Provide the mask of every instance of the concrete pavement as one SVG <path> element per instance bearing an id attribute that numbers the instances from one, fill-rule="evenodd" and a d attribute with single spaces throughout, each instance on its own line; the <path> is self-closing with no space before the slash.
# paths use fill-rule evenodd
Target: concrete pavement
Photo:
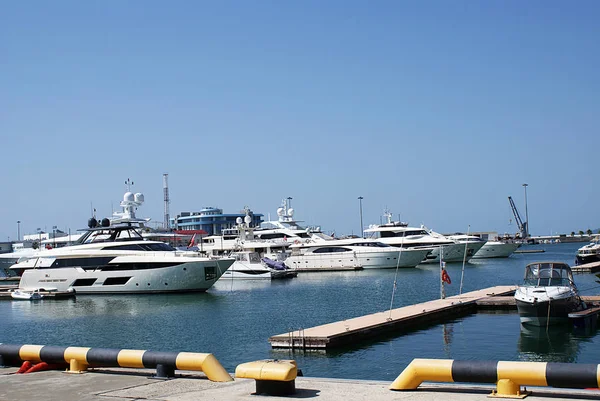
<path id="1" fill-rule="evenodd" d="M 169 380 L 152 379 L 153 369 L 123 369 L 112 368 L 94 369 L 82 374 L 73 374 L 57 371 L 49 371 L 26 374 L 14 374 L 18 368 L 0 368 L 0 401 L 32 401 L 36 400 L 53 401 L 122 401 L 145 400 L 149 401 L 236 400 L 244 401 L 296 399 L 313 399 L 321 401 L 374 400 L 433 401 L 433 400 L 456 401 L 486 400 L 494 386 L 488 386 L 449 384 L 425 384 L 415 391 L 401 392 L 388 390 L 390 382 L 316 378 L 300 377 L 296 379 L 297 394 L 287 397 L 278 397 L 254 395 L 255 387 L 254 380 L 240 379 L 227 383 L 217 383 L 209 381 L 202 373 L 177 371 L 176 378 Z M 600 399 L 600 391 L 541 388 L 527 388 L 534 392 L 527 399 L 531 401 L 551 400 Z"/>

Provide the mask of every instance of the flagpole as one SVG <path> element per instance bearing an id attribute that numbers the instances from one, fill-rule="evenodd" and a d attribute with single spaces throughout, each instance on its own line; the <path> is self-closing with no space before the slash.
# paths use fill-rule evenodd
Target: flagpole
<path id="1" fill-rule="evenodd" d="M 443 246 L 441 246 L 440 249 L 440 297 L 441 299 L 445 299 L 445 291 L 444 282 L 442 277 L 443 277 L 444 266 L 445 264 L 443 260 Z"/>

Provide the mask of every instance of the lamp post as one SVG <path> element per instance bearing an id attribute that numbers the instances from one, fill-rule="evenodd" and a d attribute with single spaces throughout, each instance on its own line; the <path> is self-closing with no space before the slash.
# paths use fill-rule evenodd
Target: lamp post
<path id="1" fill-rule="evenodd" d="M 527 188 L 528 184 L 526 183 L 525 183 L 521 185 L 524 187 L 525 199 L 525 204 L 526 222 L 525 233 L 527 239 L 529 236 L 529 221 L 528 214 L 527 195 Z"/>
<path id="2" fill-rule="evenodd" d="M 17 221 L 18 229 L 17 241 L 20 241 L 20 225 L 21 221 L 19 220 Z"/>
<path id="3" fill-rule="evenodd" d="M 360 218 L 360 224 L 361 234 L 361 238 L 364 238 L 363 224 L 363 220 L 362 203 L 363 197 L 361 196 L 358 197 L 359 202 Z"/>

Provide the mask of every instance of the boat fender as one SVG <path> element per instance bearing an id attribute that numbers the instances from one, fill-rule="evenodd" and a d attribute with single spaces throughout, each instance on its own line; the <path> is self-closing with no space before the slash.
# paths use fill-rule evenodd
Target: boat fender
<path id="1" fill-rule="evenodd" d="M 25 374 L 37 372 L 42 371 L 50 370 L 63 369 L 64 365 L 58 364 L 49 364 L 45 362 L 41 362 L 34 365 L 25 372 L 24 371 Z"/>
<path id="2" fill-rule="evenodd" d="M 24 373 L 32 367 L 34 365 L 29 361 L 24 361 L 20 368 L 19 369 L 16 373 L 17 374 L 22 374 Z"/>

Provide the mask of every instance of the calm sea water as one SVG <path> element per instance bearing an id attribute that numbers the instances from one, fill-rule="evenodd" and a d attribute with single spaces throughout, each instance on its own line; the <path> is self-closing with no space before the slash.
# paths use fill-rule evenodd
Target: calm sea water
<path id="1" fill-rule="evenodd" d="M 393 380 L 413 358 L 430 358 L 549 361 L 595 363 L 600 360 L 600 341 L 596 333 L 582 333 L 564 328 L 535 332 L 522 330 L 517 312 L 479 313 L 407 333 L 328 352 L 271 350 L 268 336 L 390 309 L 395 270 L 370 270 L 354 272 L 304 273 L 292 280 L 267 282 L 220 282 L 205 294 L 160 295 L 78 296 L 76 300 L 28 302 L 0 301 L 0 342 L 51 345 L 203 352 L 212 352 L 228 371 L 233 371 L 239 363 L 266 358 L 295 359 L 306 376 L 384 380 Z M 521 283 L 526 263 L 541 260 L 557 260 L 573 264 L 578 244 L 537 245 L 547 251 L 541 254 L 516 254 L 507 259 L 475 260 L 465 266 L 463 292 L 494 286 Z M 439 298 L 439 265 L 425 265 L 417 268 L 399 270 L 393 308 Z M 583 295 L 600 294 L 600 285 L 595 274 L 575 275 L 575 281 Z M 453 284 L 446 287 L 448 296 L 458 294 L 462 264 L 448 265 Z"/>

